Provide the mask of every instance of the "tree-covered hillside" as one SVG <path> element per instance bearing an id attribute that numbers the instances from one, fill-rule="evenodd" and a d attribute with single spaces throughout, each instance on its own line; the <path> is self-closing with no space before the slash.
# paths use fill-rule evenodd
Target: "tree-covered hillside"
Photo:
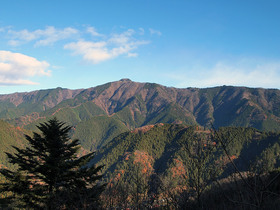
<path id="1" fill-rule="evenodd" d="M 100 145 L 91 164 L 103 165 L 104 180 L 108 185 L 101 199 L 104 208 L 124 208 L 133 207 L 144 208 L 162 206 L 173 208 L 200 208 L 206 204 L 214 207 L 217 203 L 221 207 L 230 203 L 230 209 L 238 208 L 237 204 L 232 205 L 230 199 L 241 202 L 238 197 L 224 198 L 213 203 L 210 198 L 216 199 L 227 191 L 233 196 L 239 190 L 243 191 L 247 201 L 256 206 L 261 206 L 273 201 L 271 205 L 273 207 L 278 204 L 273 197 L 278 184 L 280 165 L 280 133 L 260 131 L 254 128 L 234 127 L 222 127 L 217 130 L 209 129 L 199 126 L 193 126 L 181 124 L 167 124 L 161 123 L 143 126 L 129 131 L 126 125 L 118 120 L 118 115 L 113 115 L 109 118 L 101 116 L 93 116 L 87 120 L 81 121 L 69 130 L 73 140 L 79 138 L 81 142 L 83 155 L 93 149 L 94 144 Z M 32 133 L 10 125 L 4 121 L 0 121 L 1 125 L 0 131 L 1 151 L 0 155 L 2 167 L 12 168 L 14 165 L 8 164 L 4 152 L 13 152 L 12 144 L 18 147 L 26 146 L 24 135 Z M 269 194 L 263 199 L 259 197 L 260 193 Z M 271 184 L 277 181 L 275 190 Z M 109 131 L 103 128 L 110 128 Z"/>
<path id="2" fill-rule="evenodd" d="M 14 151 L 13 147 L 11 146 L 16 146 L 20 148 L 24 147 L 26 145 L 25 134 L 30 134 L 31 132 L 24 130 L 19 127 L 15 127 L 5 122 L 0 120 L 0 143 L 1 147 L 0 152 L 0 167 L 3 168 L 1 167 L 13 168 L 14 166 L 8 162 L 7 156 L 6 156 L 5 152 L 13 153 Z"/>
<path id="3" fill-rule="evenodd" d="M 130 130 L 147 125 L 159 123 L 172 123 L 194 125 L 198 125 L 210 129 L 212 124 L 216 127 L 231 126 L 253 127 L 265 131 L 276 131 L 280 129 L 280 90 L 255 88 L 225 86 L 201 89 L 197 88 L 187 88 L 181 89 L 163 86 L 158 84 L 150 83 L 142 83 L 134 82 L 128 79 L 124 79 L 119 81 L 108 83 L 92 88 L 76 90 L 71 90 L 60 88 L 36 91 L 28 93 L 18 93 L 6 95 L 0 95 L 0 118 L 16 126 L 30 130 L 35 130 L 37 124 L 48 120 L 55 116 L 60 120 L 74 127 L 76 132 L 75 136 L 81 139 L 85 144 L 87 149 L 95 150 L 125 130 Z M 92 124 L 93 120 L 102 125 L 97 131 Z M 86 130 L 91 132 L 88 135 L 82 132 Z"/>
<path id="4" fill-rule="evenodd" d="M 145 126 L 136 130 L 123 133 L 118 136 L 105 146 L 98 151 L 96 155 L 95 161 L 105 165 L 105 171 L 109 174 L 119 170 L 129 170 L 132 166 L 134 160 L 137 155 L 142 153 L 150 157 L 150 165 L 152 171 L 157 174 L 172 173 L 172 167 L 176 166 L 176 161 L 181 161 L 185 168 L 186 174 L 188 170 L 187 162 L 189 158 L 188 151 L 188 147 L 194 146 L 197 141 L 204 141 L 204 147 L 212 145 L 212 155 L 215 160 L 219 159 L 224 160 L 225 154 L 220 147 L 219 142 L 216 138 L 218 137 L 224 140 L 228 154 L 233 158 L 240 170 L 245 170 L 260 160 L 270 170 L 280 167 L 280 134 L 271 132 L 262 132 L 252 128 L 232 127 L 224 127 L 219 129 L 216 134 L 210 130 L 205 130 L 198 126 L 190 126 L 167 124 L 157 124 L 155 125 Z"/>
<path id="5" fill-rule="evenodd" d="M 244 195 L 253 206 L 266 204 L 274 193 L 264 186 L 276 179 L 280 175 L 267 175 L 280 169 L 280 133 L 262 132 L 252 128 L 232 127 L 223 127 L 216 131 L 203 129 L 197 126 L 189 126 L 165 124 L 158 124 L 139 128 L 133 131 L 126 132 L 118 136 L 96 153 L 96 158 L 91 162 L 105 165 L 104 171 L 106 180 L 109 184 L 105 193 L 104 199 L 112 199 L 104 203 L 117 207 L 131 205 L 142 207 L 150 202 L 154 204 L 178 208 L 188 208 L 200 208 L 207 203 L 213 207 L 217 204 L 218 208 L 230 204 L 229 208 L 233 209 L 238 207 L 237 203 L 232 203 L 227 200 L 213 202 L 208 197 L 217 198 L 215 193 L 223 193 L 223 189 L 236 193 L 238 189 L 234 182 L 242 183 L 238 187 L 244 191 Z M 251 196 L 265 190 L 268 195 L 264 198 L 251 198 Z M 163 199 L 169 199 L 170 203 L 157 203 Z M 132 197 L 132 201 L 127 200 L 128 195 Z M 230 198 L 239 199 L 230 194 Z M 227 186 L 225 188 L 219 187 L 221 185 Z M 247 185 L 251 188 L 243 189 Z M 243 179 L 246 184 L 242 185 Z"/>

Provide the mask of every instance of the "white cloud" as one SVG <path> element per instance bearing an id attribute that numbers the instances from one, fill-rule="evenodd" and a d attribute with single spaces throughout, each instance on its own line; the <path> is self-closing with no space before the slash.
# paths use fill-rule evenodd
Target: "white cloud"
<path id="1" fill-rule="evenodd" d="M 4 27 L 0 27 L 0 31 L 1 33 L 5 33 L 6 32 L 12 28 L 12 26 L 2 26 Z"/>
<path id="2" fill-rule="evenodd" d="M 12 46 L 17 46 L 21 44 L 21 42 L 17 40 L 12 40 L 8 41 L 8 44 Z"/>
<path id="3" fill-rule="evenodd" d="M 62 40 L 70 38 L 79 33 L 79 31 L 73 28 L 69 27 L 62 29 L 56 29 L 56 28 L 52 26 L 48 26 L 43 30 L 39 29 L 34 31 L 29 31 L 25 29 L 20 31 L 9 30 L 8 33 L 12 38 L 9 42 L 9 44 L 15 46 L 29 42 L 34 41 L 35 41 L 35 46 L 45 46 L 50 45 L 60 40 Z"/>
<path id="4" fill-rule="evenodd" d="M 83 41 L 79 41 L 77 42 L 73 42 L 68 44 L 63 47 L 66 49 L 73 50 L 74 52 L 74 54 L 83 55 L 84 60 L 90 61 L 94 63 L 97 63 L 105 60 L 110 59 L 111 56 L 106 48 L 106 43 L 104 42 L 91 42 Z"/>
<path id="5" fill-rule="evenodd" d="M 0 51 L 0 85 L 31 85 L 38 84 L 27 79 L 36 76 L 50 76 L 51 72 L 46 69 L 50 66 L 46 61 L 39 61 L 36 59 L 32 57 L 23 54 L 10 52 L 11 51 Z"/>
<path id="6" fill-rule="evenodd" d="M 115 58 L 121 55 L 126 55 L 129 57 L 134 57 L 138 55 L 132 51 L 138 48 L 138 46 L 143 45 L 149 43 L 146 41 L 138 41 L 133 38 L 134 30 L 130 29 L 120 34 L 114 34 L 110 36 L 107 40 L 96 42 L 87 41 L 83 41 L 73 42 L 65 45 L 64 48 L 73 51 L 73 54 L 82 55 L 84 60 L 95 64 L 107 60 Z"/>
<path id="7" fill-rule="evenodd" d="M 22 85 L 37 85 L 39 84 L 28 80 L 19 79 L 15 80 L 16 79 L 10 79 L 5 77 L 1 75 L 0 76 L 0 86 L 7 86 Z"/>
<path id="8" fill-rule="evenodd" d="M 53 26 L 49 26 L 44 29 L 39 29 L 32 31 L 26 29 L 18 31 L 14 30 L 10 27 L 4 31 L 8 38 L 8 44 L 12 46 L 17 46 L 24 44 L 30 43 L 36 47 L 41 46 L 48 46 L 53 44 L 61 40 L 67 41 L 69 43 L 64 45 L 64 49 L 71 50 L 73 53 L 73 55 L 81 55 L 86 61 L 94 64 L 108 60 L 118 57 L 122 55 L 126 57 L 136 57 L 139 55 L 135 52 L 139 46 L 144 45 L 150 43 L 147 41 L 139 40 L 138 36 L 144 35 L 144 29 L 140 28 L 136 31 L 129 29 L 121 33 L 105 34 L 98 33 L 94 27 L 90 26 L 82 26 L 84 27 L 81 31 L 74 28 L 68 27 L 60 29 L 56 28 Z M 153 33 L 159 33 L 158 31 L 154 31 L 151 29 Z M 92 36 L 87 36 L 90 34 Z M 72 41 L 68 40 L 72 39 Z"/>
<path id="9" fill-rule="evenodd" d="M 102 34 L 98 33 L 94 27 L 87 27 L 87 30 L 85 30 L 93 36 L 104 36 Z"/>
<path id="10" fill-rule="evenodd" d="M 139 55 L 136 53 L 127 53 L 127 56 L 130 57 L 137 57 Z"/>
<path id="11" fill-rule="evenodd" d="M 144 35 L 145 34 L 145 30 L 143 28 L 139 28 L 140 33 L 139 31 L 140 36 L 141 35 Z"/>
<path id="12" fill-rule="evenodd" d="M 223 63 L 217 63 L 211 72 L 211 75 L 210 75 L 202 81 L 207 85 L 205 86 L 223 85 L 223 84 L 239 86 L 262 87 L 274 87 L 279 86 L 280 82 L 280 78 L 277 74 L 280 70 L 280 63 L 273 63 L 261 64 L 257 65 L 253 68 L 246 69 L 246 67 L 238 66 L 229 66 Z"/>
<path id="13" fill-rule="evenodd" d="M 223 62 L 218 62 L 213 68 L 209 69 L 198 69 L 191 73 L 187 74 L 168 74 L 167 76 L 177 81 L 177 87 L 209 87 L 225 85 L 242 86 L 254 87 L 273 88 L 280 88 L 280 62 L 273 62 L 251 65 L 244 63 L 240 62 L 235 64 L 227 64 Z"/>
<path id="14" fill-rule="evenodd" d="M 151 35 L 156 35 L 160 36 L 163 34 L 158 30 L 157 30 L 150 28 L 149 30 Z"/>

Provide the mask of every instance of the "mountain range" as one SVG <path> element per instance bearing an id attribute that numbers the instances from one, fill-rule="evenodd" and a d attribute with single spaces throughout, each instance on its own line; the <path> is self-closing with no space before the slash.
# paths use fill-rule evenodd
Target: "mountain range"
<path id="1" fill-rule="evenodd" d="M 0 119 L 18 127 L 34 131 L 37 124 L 45 121 L 55 116 L 60 120 L 65 122 L 73 127 L 71 137 L 80 139 L 85 150 L 94 150 L 103 146 L 119 134 L 142 126 L 160 123 L 167 123 L 197 125 L 204 127 L 209 128 L 213 125 L 216 128 L 224 126 L 235 126 L 252 127 L 262 130 L 275 131 L 280 129 L 280 90 L 276 89 L 269 89 L 225 86 L 199 89 L 199 88 L 180 88 L 167 87 L 153 83 L 144 83 L 134 82 L 128 79 L 121 79 L 123 80 L 107 83 L 93 88 L 74 90 L 59 88 L 22 93 L 0 95 Z"/>
<path id="2" fill-rule="evenodd" d="M 82 154 L 91 151 L 96 151 L 96 155 L 91 163 L 104 165 L 103 171 L 105 180 L 117 187 L 121 179 L 125 183 L 131 183 L 141 177 L 149 181 L 150 189 L 154 188 L 158 190 L 168 183 L 174 184 L 175 189 L 179 186 L 184 187 L 196 169 L 195 160 L 199 162 L 206 160 L 203 175 L 208 176 L 212 168 L 222 168 L 216 176 L 220 179 L 225 179 L 235 172 L 229 163 L 231 160 L 243 172 L 249 171 L 251 167 L 258 167 L 263 169 L 267 172 L 280 168 L 280 89 L 271 89 L 225 86 L 206 88 L 181 88 L 168 87 L 153 83 L 144 83 L 134 82 L 128 79 L 123 80 L 107 83 L 93 88 L 72 90 L 63 88 L 59 88 L 29 92 L 0 95 L 0 167 L 14 168 L 12 164 L 8 162 L 5 152 L 14 153 L 13 145 L 22 148 L 26 145 L 25 134 L 30 135 L 37 130 L 37 125 L 55 117 L 71 126 L 70 139 L 80 139 Z M 227 156 L 221 148 L 221 143 L 216 139 L 219 135 L 226 144 Z M 157 179 L 161 180 L 161 186 L 153 187 L 151 183 L 157 183 Z M 191 154 L 200 148 L 203 153 Z M 209 156 L 203 155 L 210 151 Z M 169 184 L 166 189 L 170 188 Z"/>

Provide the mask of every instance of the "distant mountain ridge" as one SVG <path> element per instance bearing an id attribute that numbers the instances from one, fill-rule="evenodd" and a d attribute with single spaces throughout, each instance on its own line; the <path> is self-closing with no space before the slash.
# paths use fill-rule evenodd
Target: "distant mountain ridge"
<path id="1" fill-rule="evenodd" d="M 93 148 L 88 147 L 87 149 L 93 149 L 101 146 L 122 132 L 150 124 L 163 123 L 180 123 L 210 127 L 213 122 L 214 127 L 229 126 L 236 126 L 253 127 L 262 130 L 280 130 L 280 90 L 276 89 L 269 89 L 225 86 L 209 88 L 186 88 L 182 89 L 170 87 L 166 87 L 155 83 L 144 83 L 134 82 L 128 79 L 122 79 L 122 80 L 86 89 L 71 90 L 62 88 L 35 91 L 26 93 L 20 93 L 0 95 L 0 118 L 14 125 L 33 130 L 35 129 L 35 125 L 48 119 L 55 116 L 60 120 L 64 121 L 74 127 L 73 136 L 79 138 L 88 145 L 95 141 Z M 89 130 L 93 133 L 91 137 L 86 135 Z M 96 123 L 100 124 L 97 132 L 96 127 Z"/>

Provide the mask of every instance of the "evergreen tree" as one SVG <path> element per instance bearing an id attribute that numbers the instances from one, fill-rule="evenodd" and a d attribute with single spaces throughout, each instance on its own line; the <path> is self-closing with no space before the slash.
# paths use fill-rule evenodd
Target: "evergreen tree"
<path id="1" fill-rule="evenodd" d="M 103 185 L 98 185 L 96 182 L 101 179 L 100 171 L 103 166 L 90 166 L 89 161 L 93 158 L 94 154 L 92 153 L 79 157 L 77 153 L 80 147 L 78 140 L 71 140 L 68 135 L 71 128 L 55 118 L 45 123 L 39 124 L 38 128 L 41 132 L 41 134 L 34 132 L 33 138 L 26 135 L 29 144 L 25 149 L 21 149 L 14 147 L 16 151 L 14 154 L 7 153 L 10 163 L 17 165 L 18 167 L 16 171 L 12 171 L 7 169 L 1 169 L 0 172 L 8 181 L 0 186 L 1 192 L 10 192 L 8 197 L 4 199 L 9 203 L 14 203 L 16 200 L 16 205 L 23 208 L 48 209 L 76 208 L 79 209 L 92 209 L 96 208 L 97 200 L 104 187 Z"/>

